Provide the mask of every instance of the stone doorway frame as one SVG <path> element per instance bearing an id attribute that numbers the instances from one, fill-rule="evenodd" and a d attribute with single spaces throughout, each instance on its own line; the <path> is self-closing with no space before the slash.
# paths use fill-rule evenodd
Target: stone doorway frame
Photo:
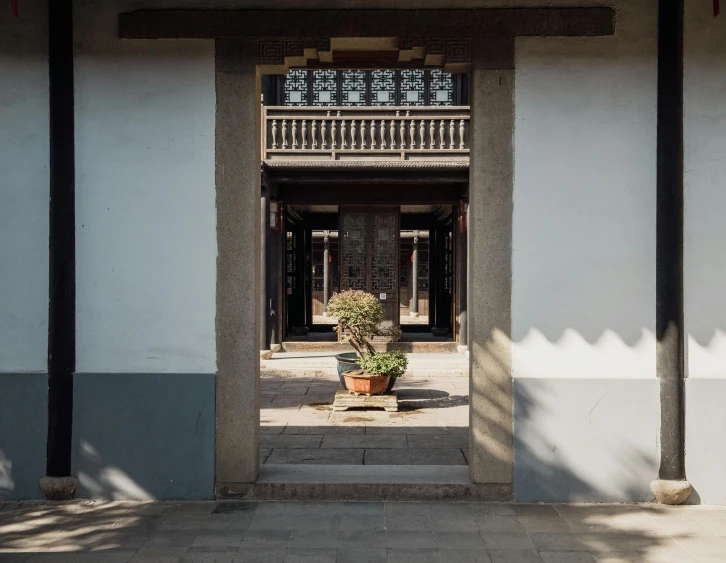
<path id="1" fill-rule="evenodd" d="M 245 493 L 259 476 L 259 384 L 260 246 L 261 149 L 260 144 L 261 74 L 333 62 L 334 36 L 341 49 L 360 49 L 361 33 L 384 50 L 390 41 L 398 42 L 399 60 L 415 66 L 470 73 L 471 103 L 468 232 L 468 301 L 470 365 L 470 482 L 479 489 L 479 497 L 513 498 L 513 403 L 511 361 L 511 310 L 514 112 L 514 48 L 516 36 L 605 36 L 615 34 L 615 9 L 604 7 L 583 8 L 540 8 L 392 10 L 143 10 L 119 15 L 119 37 L 127 39 L 214 39 L 217 106 L 215 141 L 218 257 L 216 295 L 217 371 L 216 383 L 215 492 L 219 497 Z"/>
<path id="2" fill-rule="evenodd" d="M 217 94 L 216 147 L 217 238 L 218 242 L 216 318 L 218 372 L 216 380 L 215 493 L 222 497 L 244 492 L 259 476 L 259 351 L 260 237 L 260 206 L 248 204 L 261 198 L 260 158 L 261 78 L 266 68 L 258 62 L 258 44 L 249 40 L 216 40 L 216 90 Z M 470 481 L 476 485 L 492 485 L 493 498 L 511 498 L 513 477 L 513 441 L 511 355 L 511 260 L 513 172 L 514 80 L 511 49 L 507 55 L 474 67 L 471 73 L 471 148 L 468 233 L 469 239 L 470 447 Z"/>

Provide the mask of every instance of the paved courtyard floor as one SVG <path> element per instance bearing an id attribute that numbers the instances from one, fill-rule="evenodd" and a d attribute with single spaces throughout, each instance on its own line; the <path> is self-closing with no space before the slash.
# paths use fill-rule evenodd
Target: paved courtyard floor
<path id="1" fill-rule="evenodd" d="M 678 563 L 721 563 L 726 561 L 726 508 L 712 507 L 664 507 L 652 505 L 536 505 L 496 503 L 377 503 L 205 502 L 176 503 L 74 502 L 63 504 L 21 503 L 0 503 L 0 563 L 333 563 Z"/>
<path id="2" fill-rule="evenodd" d="M 261 462 L 265 464 L 384 465 L 466 465 L 468 452 L 469 382 L 467 377 L 401 378 L 395 386 L 400 400 L 398 412 L 386 412 L 381 409 L 334 412 L 332 405 L 336 391 L 341 388 L 338 377 L 300 378 L 261 377 Z"/>

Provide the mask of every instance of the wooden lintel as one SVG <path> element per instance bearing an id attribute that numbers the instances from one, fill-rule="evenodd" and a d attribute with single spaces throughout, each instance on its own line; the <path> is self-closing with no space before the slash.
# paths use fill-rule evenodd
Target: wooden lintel
<path id="1" fill-rule="evenodd" d="M 219 38 L 242 39 L 302 38 L 315 37 L 411 37 L 424 38 L 457 37 L 479 38 L 529 36 L 612 36 L 615 28 L 615 10 L 609 7 L 579 7 L 575 8 L 511 8 L 388 10 L 383 9 L 263 10 L 142 10 L 119 14 L 119 37 L 126 39 L 166 39 L 183 38 L 212 39 Z"/>

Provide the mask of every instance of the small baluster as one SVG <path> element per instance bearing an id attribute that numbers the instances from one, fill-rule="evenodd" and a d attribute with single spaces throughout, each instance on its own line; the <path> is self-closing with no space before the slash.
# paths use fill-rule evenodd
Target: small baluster
<path id="1" fill-rule="evenodd" d="M 276 149 L 278 148 L 277 139 L 278 126 L 277 125 L 277 120 L 273 120 L 271 129 L 272 135 L 272 149 Z"/>
<path id="2" fill-rule="evenodd" d="M 426 148 L 425 137 L 425 121 L 421 119 L 419 127 L 419 146 L 422 150 Z"/>
<path id="3" fill-rule="evenodd" d="M 346 141 L 347 128 L 346 121 L 342 119 L 341 128 L 341 149 L 346 149 L 347 147 L 347 139 Z"/>
<path id="4" fill-rule="evenodd" d="M 298 130 L 297 125 L 297 121 L 293 119 L 292 124 L 292 149 L 294 150 L 298 148 L 297 131 Z"/>
<path id="5" fill-rule="evenodd" d="M 411 119 L 413 120 L 410 120 L 409 129 L 410 142 L 409 144 L 411 149 L 415 149 L 416 148 L 415 127 L 415 120 Z"/>
<path id="6" fill-rule="evenodd" d="M 302 135 L 302 149 L 306 149 L 307 147 L 307 122 L 304 118 L 302 121 L 301 133 Z"/>
<path id="7" fill-rule="evenodd" d="M 393 118 L 390 123 L 390 132 L 389 130 L 391 141 L 391 149 L 395 149 L 396 147 L 396 122 Z M 399 112 L 397 112 L 397 115 L 399 115 Z"/>
<path id="8" fill-rule="evenodd" d="M 327 146 L 327 120 L 321 120 L 321 148 L 326 150 Z M 330 113 L 330 112 L 326 113 L 329 117 Z"/>
<path id="9" fill-rule="evenodd" d="M 361 120 L 361 149 L 366 149 L 366 122 L 365 120 Z"/>
<path id="10" fill-rule="evenodd" d="M 441 119 L 439 127 L 439 144 L 441 149 L 445 149 L 446 147 L 445 136 L 445 121 Z"/>
<path id="11" fill-rule="evenodd" d="M 385 149 L 387 148 L 386 135 L 386 124 L 385 120 L 381 120 L 381 126 L 380 130 L 381 136 L 381 149 Z"/>
<path id="12" fill-rule="evenodd" d="M 449 149 L 454 149 L 455 147 L 455 126 L 453 118 L 450 122 L 449 127 Z"/>
<path id="13" fill-rule="evenodd" d="M 331 124 L 331 147 L 333 150 L 336 149 L 337 145 L 337 121 L 333 120 Z"/>
<path id="14" fill-rule="evenodd" d="M 429 149 L 435 149 L 435 120 L 430 120 L 429 129 Z"/>
<path id="15" fill-rule="evenodd" d="M 400 148 L 405 150 L 406 146 L 405 135 L 406 131 L 405 126 L 405 121 L 401 120 L 399 129 L 400 141 Z"/>
<path id="16" fill-rule="evenodd" d="M 351 149 L 355 149 L 357 143 L 356 136 L 357 132 L 356 121 L 357 120 L 351 120 Z"/>
<path id="17" fill-rule="evenodd" d="M 288 142 L 287 135 L 288 131 L 287 120 L 282 120 L 282 149 L 287 149 L 288 147 Z"/>
<path id="18" fill-rule="evenodd" d="M 465 140 L 464 142 L 465 134 L 465 121 L 462 119 L 459 124 L 459 149 L 464 149 L 465 147 Z"/>
<path id="19" fill-rule="evenodd" d="M 311 131 L 311 148 L 313 149 L 317 149 L 318 142 L 317 141 L 317 124 L 316 120 L 312 120 Z"/>

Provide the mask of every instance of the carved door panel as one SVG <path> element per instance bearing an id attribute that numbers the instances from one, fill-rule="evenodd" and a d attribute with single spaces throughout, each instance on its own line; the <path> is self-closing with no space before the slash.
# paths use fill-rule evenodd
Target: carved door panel
<path id="1" fill-rule="evenodd" d="M 390 326 L 399 324 L 398 281 L 399 239 L 399 207 L 341 207 L 340 218 L 340 278 L 341 290 L 358 289 L 372 293 L 379 299 L 384 309 L 385 317 L 382 327 Z"/>

